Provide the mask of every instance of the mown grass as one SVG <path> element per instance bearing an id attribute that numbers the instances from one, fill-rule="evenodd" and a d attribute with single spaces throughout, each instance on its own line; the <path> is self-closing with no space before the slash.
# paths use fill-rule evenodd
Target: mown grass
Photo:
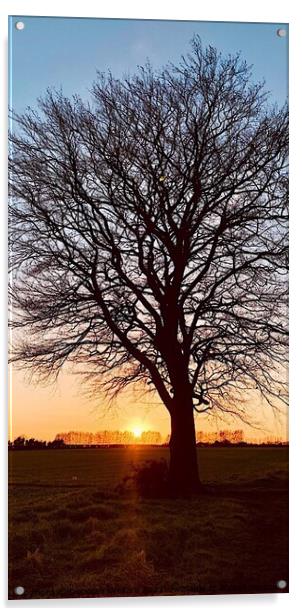
<path id="1" fill-rule="evenodd" d="M 10 452 L 9 567 L 9 597 L 15 599 L 14 588 L 22 585 L 25 589 L 24 598 L 82 597 L 94 596 L 279 592 L 276 584 L 279 579 L 288 580 L 287 531 L 287 449 L 264 448 L 226 449 L 199 449 L 199 459 L 205 491 L 200 497 L 188 500 L 142 499 L 133 492 L 121 495 L 113 489 L 129 471 L 131 462 L 138 463 L 145 459 L 167 457 L 167 449 L 139 449 L 71 450 L 58 451 Z"/>

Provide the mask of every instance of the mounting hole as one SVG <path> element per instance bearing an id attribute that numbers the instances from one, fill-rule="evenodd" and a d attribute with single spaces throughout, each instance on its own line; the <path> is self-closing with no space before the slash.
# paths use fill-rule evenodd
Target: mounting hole
<path id="1" fill-rule="evenodd" d="M 16 588 L 15 586 L 14 592 L 16 595 L 21 596 L 24 594 L 25 590 L 23 586 L 17 586 Z"/>
<path id="2" fill-rule="evenodd" d="M 25 26 L 24 22 L 20 21 L 16 22 L 15 26 L 17 30 L 21 31 L 22 30 L 26 27 Z"/>
<path id="3" fill-rule="evenodd" d="M 277 584 L 278 589 L 284 590 L 287 586 L 287 582 L 284 580 L 278 580 L 276 586 Z"/>
<path id="4" fill-rule="evenodd" d="M 287 32 L 286 31 L 284 28 L 279 28 L 277 31 L 277 35 L 280 37 L 286 37 Z"/>

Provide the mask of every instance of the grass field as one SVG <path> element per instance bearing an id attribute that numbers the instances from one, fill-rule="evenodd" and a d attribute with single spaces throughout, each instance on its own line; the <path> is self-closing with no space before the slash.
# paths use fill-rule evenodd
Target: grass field
<path id="1" fill-rule="evenodd" d="M 206 489 L 201 496 L 187 500 L 143 500 L 134 491 L 120 495 L 115 488 L 130 471 L 132 462 L 136 464 L 148 459 L 168 458 L 168 449 L 145 448 L 20 451 L 9 451 L 9 598 L 17 598 L 13 588 L 23 585 L 25 592 L 22 598 L 90 597 L 95 596 L 279 592 L 277 580 L 288 580 L 287 499 L 288 448 L 202 448 L 198 450 L 201 478 Z"/>

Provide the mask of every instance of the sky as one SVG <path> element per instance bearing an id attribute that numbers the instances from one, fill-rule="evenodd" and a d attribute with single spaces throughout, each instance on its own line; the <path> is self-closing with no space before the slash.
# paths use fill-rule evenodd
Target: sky
<path id="1" fill-rule="evenodd" d="M 190 49 L 190 41 L 195 34 L 199 34 L 204 45 L 212 44 L 225 54 L 240 52 L 249 65 L 253 65 L 254 80 L 265 80 L 272 102 L 282 105 L 288 96 L 288 25 L 279 23 L 236 23 L 145 20 L 35 17 L 14 16 L 9 18 L 9 105 L 17 112 L 23 112 L 29 106 L 35 108 L 39 96 L 43 95 L 48 87 L 61 88 L 66 96 L 77 94 L 88 100 L 90 96 L 89 91 L 98 71 L 110 71 L 118 77 L 135 72 L 137 67 L 149 60 L 155 69 L 170 61 L 175 63 Z M 93 402 L 85 398 L 78 379 L 65 371 L 55 386 L 37 386 L 30 382 L 29 376 L 14 370 L 11 380 L 10 411 L 10 435 L 14 438 L 21 434 L 38 438 L 52 439 L 59 432 L 71 430 L 95 431 L 103 429 L 131 429 L 139 425 L 144 429 L 160 430 L 164 435 L 170 431 L 168 413 L 152 396 L 142 401 L 136 393 L 121 396 L 109 410 L 102 399 Z M 257 438 L 269 434 L 275 434 L 287 438 L 287 417 L 277 418 L 258 400 L 252 404 L 256 421 L 263 427 L 261 431 L 243 427 L 247 435 Z M 220 420 L 217 425 L 206 418 L 198 418 L 196 424 L 198 430 L 209 430 L 226 427 L 237 427 L 238 423 L 228 426 Z M 24 30 L 17 30 L 14 25 L 19 21 L 24 22 Z M 286 36 L 280 38 L 276 31 L 281 28 L 286 31 Z"/>

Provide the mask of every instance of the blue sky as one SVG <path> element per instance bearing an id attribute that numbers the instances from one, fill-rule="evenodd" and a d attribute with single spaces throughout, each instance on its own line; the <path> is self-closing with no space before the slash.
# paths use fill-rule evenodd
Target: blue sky
<path id="1" fill-rule="evenodd" d="M 89 89 L 96 76 L 96 70 L 105 71 L 109 68 L 115 76 L 121 76 L 126 72 L 134 72 L 138 64 L 144 64 L 148 57 L 154 67 L 159 67 L 169 61 L 177 62 L 182 54 L 189 50 L 189 42 L 195 34 L 199 34 L 205 45 L 212 44 L 223 52 L 230 53 L 240 51 L 249 64 L 253 64 L 255 79 L 265 78 L 267 89 L 271 91 L 273 100 L 282 105 L 287 96 L 288 84 L 288 36 L 281 38 L 276 34 L 278 27 L 289 28 L 286 24 L 266 24 L 178 21 L 76 18 L 32 17 L 14 16 L 10 18 L 10 105 L 20 112 L 28 105 L 35 106 L 37 97 L 44 93 L 47 87 L 61 87 L 66 95 L 77 93 L 84 97 L 89 96 Z M 21 19 L 25 25 L 24 30 L 18 31 L 14 24 Z"/>

